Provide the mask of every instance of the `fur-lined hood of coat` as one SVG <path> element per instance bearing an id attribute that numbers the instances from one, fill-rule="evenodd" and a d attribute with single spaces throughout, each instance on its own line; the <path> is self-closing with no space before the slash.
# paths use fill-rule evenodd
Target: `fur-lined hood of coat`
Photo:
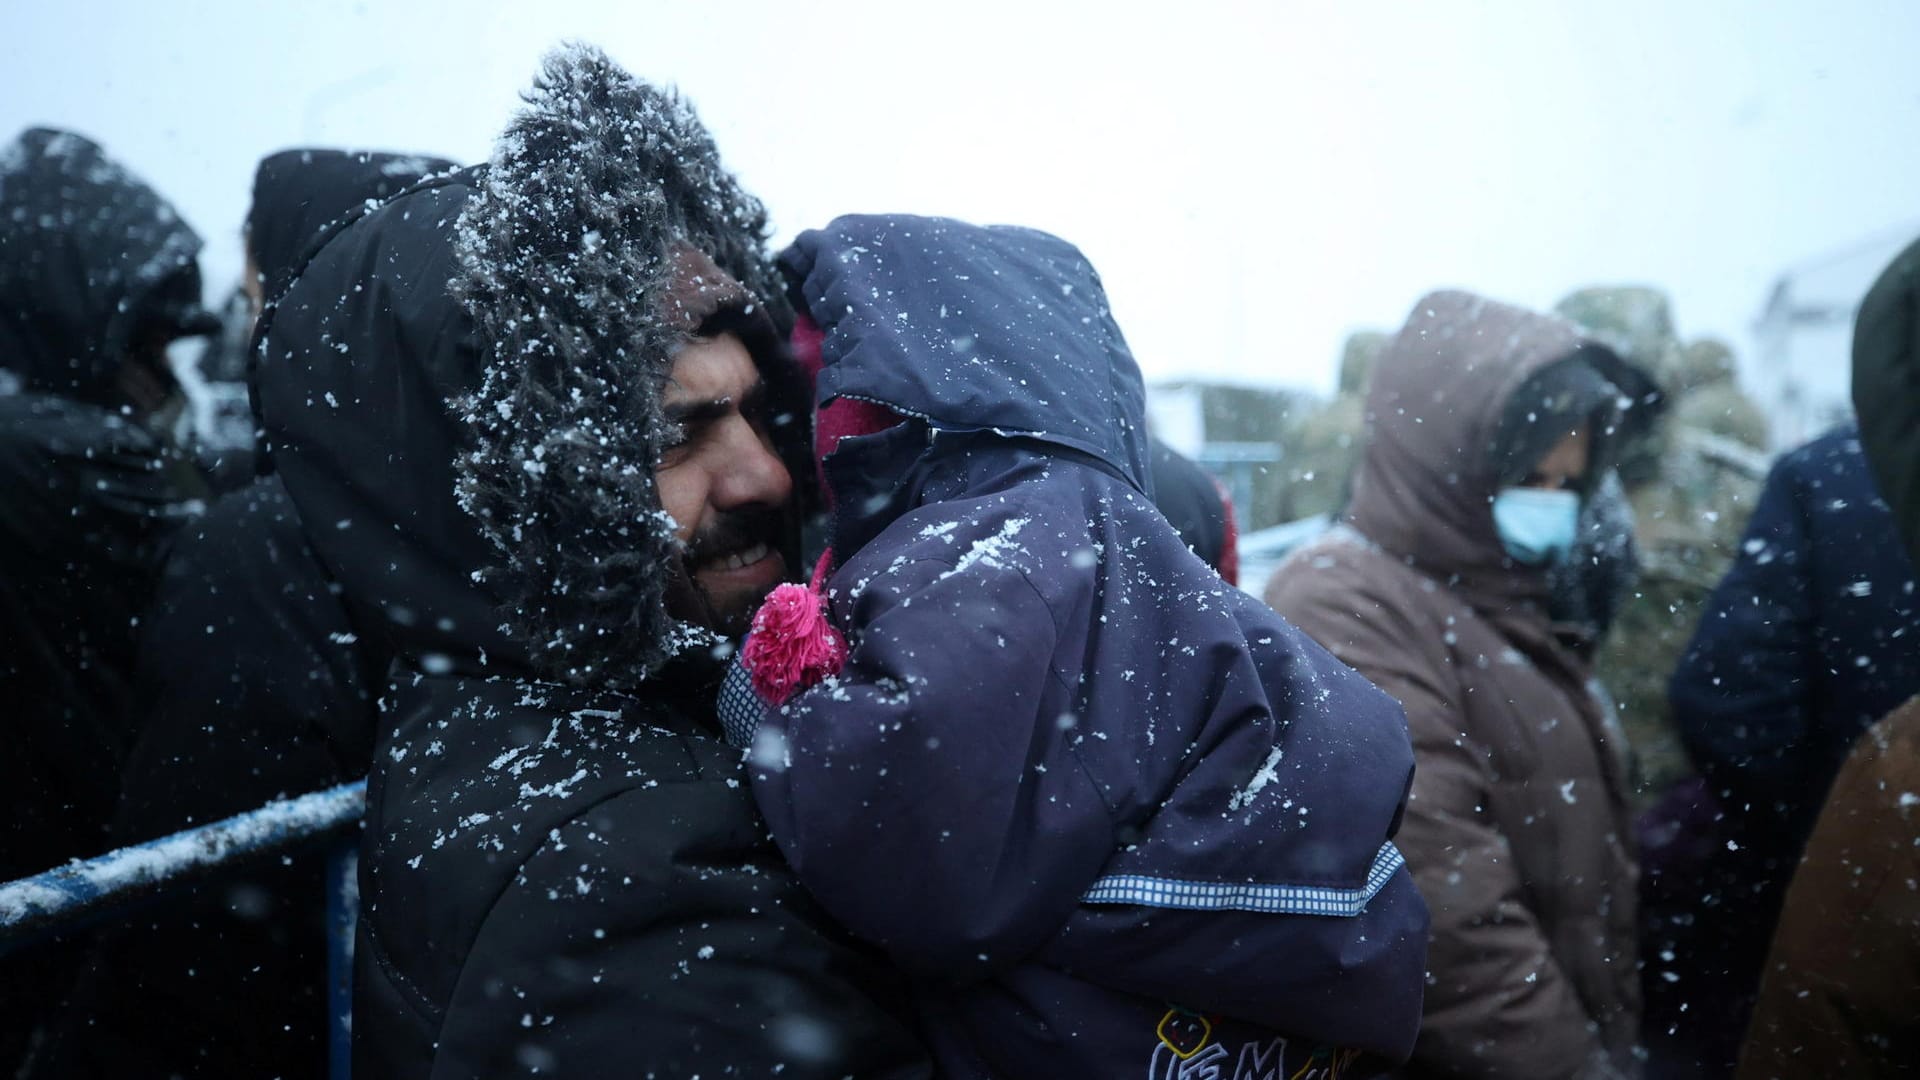
<path id="1" fill-rule="evenodd" d="M 765 211 L 722 166 L 710 136 L 682 98 L 631 76 L 595 48 L 573 45 L 551 55 L 488 165 L 430 179 L 335 229 L 298 272 L 259 336 L 259 404 L 274 466 L 282 472 L 321 555 L 363 617 L 389 636 L 399 656 L 429 673 L 522 674 L 587 688 L 628 688 L 706 633 L 670 617 L 664 599 L 678 554 L 673 523 L 662 509 L 653 472 L 668 435 L 660 395 L 686 328 L 672 316 L 676 252 L 697 249 L 747 289 L 757 330 L 743 335 L 763 370 L 783 365 Z"/>

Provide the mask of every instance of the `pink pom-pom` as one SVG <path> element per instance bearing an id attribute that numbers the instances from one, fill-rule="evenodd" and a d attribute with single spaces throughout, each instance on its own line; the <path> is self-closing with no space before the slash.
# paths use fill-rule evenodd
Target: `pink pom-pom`
<path id="1" fill-rule="evenodd" d="M 775 706 L 841 670 L 847 655 L 846 642 L 828 618 L 824 598 L 809 588 L 795 584 L 781 584 L 770 593 L 754 617 L 742 657 L 755 690 L 762 699 Z"/>

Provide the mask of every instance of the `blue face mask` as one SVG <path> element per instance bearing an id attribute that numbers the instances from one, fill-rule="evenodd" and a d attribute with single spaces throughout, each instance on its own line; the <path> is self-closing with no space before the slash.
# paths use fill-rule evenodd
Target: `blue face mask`
<path id="1" fill-rule="evenodd" d="M 1520 564 L 1539 566 L 1564 558 L 1570 552 L 1576 537 L 1581 505 L 1580 496 L 1572 491 L 1515 487 L 1502 490 L 1493 501 L 1492 510 L 1497 531 L 1508 554 Z"/>

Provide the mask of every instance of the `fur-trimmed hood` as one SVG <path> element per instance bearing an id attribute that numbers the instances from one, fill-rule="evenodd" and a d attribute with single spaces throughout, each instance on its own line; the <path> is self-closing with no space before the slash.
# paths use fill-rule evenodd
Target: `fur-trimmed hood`
<path id="1" fill-rule="evenodd" d="M 575 46 L 552 53 L 488 166 L 427 181 L 337 230 L 301 269 L 261 334 L 260 406 L 272 453 L 324 560 L 357 605 L 389 634 L 399 655 L 429 672 L 522 673 L 584 687 L 627 688 L 704 633 L 671 619 L 664 606 L 676 541 L 655 489 L 654 465 L 665 442 L 659 395 L 682 335 L 662 314 L 676 248 L 698 248 L 758 296 L 772 296 L 764 211 L 721 166 L 711 139 L 685 102 L 626 73 L 596 49 Z"/>

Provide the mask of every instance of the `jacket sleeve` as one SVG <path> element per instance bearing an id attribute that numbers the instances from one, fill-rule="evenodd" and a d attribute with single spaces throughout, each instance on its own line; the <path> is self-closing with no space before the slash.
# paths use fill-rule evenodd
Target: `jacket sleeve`
<path id="1" fill-rule="evenodd" d="M 1365 597 L 1315 590 L 1295 604 L 1282 599 L 1281 612 L 1405 707 L 1417 765 L 1406 813 L 1396 840 L 1432 913 L 1427 990 L 1414 1060 L 1441 1075 L 1503 1079 L 1607 1076 L 1606 1054 L 1572 985 L 1558 967 L 1547 940 L 1525 900 L 1526 892 L 1507 841 L 1488 811 L 1492 779 L 1484 749 L 1468 741 L 1456 721 L 1462 707 L 1455 683 L 1423 632 L 1388 606 Z"/>
<path id="2" fill-rule="evenodd" d="M 552 831 L 493 905 L 473 943 L 441 1025 L 432 1074 L 436 1078 L 530 1075 L 595 1076 L 926 1076 L 922 1053 L 903 1023 L 876 1003 L 902 997 L 874 958 L 831 927 L 766 842 L 744 791 L 710 779 L 627 790 Z"/>
<path id="3" fill-rule="evenodd" d="M 986 557 L 957 570 L 954 558 L 909 558 L 866 584 L 851 608 L 849 657 L 841 673 L 769 715 L 752 756 L 755 792 L 776 838 L 805 885 L 837 920 L 914 972 L 946 979 L 986 974 L 1029 955 L 1068 918 L 1115 844 L 1111 816 L 1086 774 L 1034 714 L 1050 679 L 1057 632 L 1051 609 L 1019 569 Z"/>
<path id="4" fill-rule="evenodd" d="M 1812 553 L 1806 518 L 1790 457 L 1774 468 L 1747 530 L 1739 556 L 1712 595 L 1695 636 L 1671 682 L 1669 696 L 1675 719 L 1691 756 L 1719 793 L 1728 793 L 1735 805 L 1795 807 L 1806 799 L 1803 744 L 1809 725 L 1816 646 L 1809 577 Z M 1818 808 L 1804 807 L 1808 818 Z"/>
<path id="5" fill-rule="evenodd" d="M 1913 1005 L 1914 972 L 1920 967 L 1920 845 L 1916 845 L 1912 792 L 1920 786 L 1920 700 L 1914 700 L 1862 736 L 1836 780 L 1786 898 L 1740 1063 L 1740 1080 L 1771 1080 L 1776 1077 L 1905 1075 L 1920 1056 L 1920 1028 Z"/>

